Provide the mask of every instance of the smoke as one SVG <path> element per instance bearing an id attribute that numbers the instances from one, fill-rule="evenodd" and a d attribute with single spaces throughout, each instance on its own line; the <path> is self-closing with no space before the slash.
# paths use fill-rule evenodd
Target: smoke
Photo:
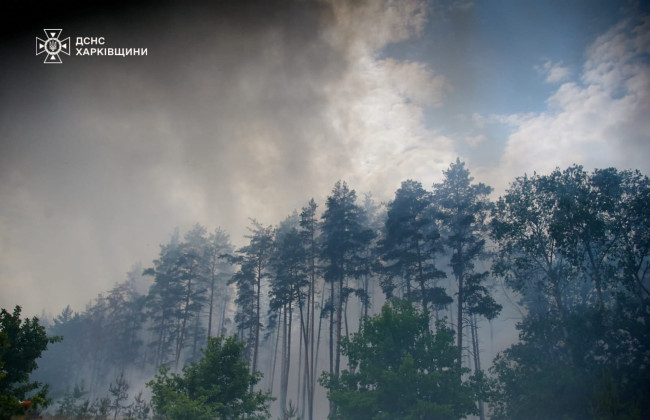
<path id="1" fill-rule="evenodd" d="M 67 302 L 78 308 L 99 291 L 107 289 L 138 261 L 148 264 L 176 226 L 184 229 L 195 223 L 226 228 L 237 244 L 245 233 L 249 216 L 271 225 L 315 196 L 322 201 L 335 181 L 342 178 L 361 191 L 375 191 L 384 199 L 407 177 L 431 181 L 455 157 L 450 140 L 423 127 L 423 106 L 440 106 L 448 89 L 445 78 L 416 62 L 378 58 L 377 52 L 386 45 L 419 35 L 426 21 L 426 8 L 421 2 L 275 2 L 211 5 L 196 2 L 186 7 L 164 5 L 153 9 L 133 8 L 69 19 L 62 23 L 63 36 L 103 36 L 108 46 L 147 47 L 147 57 L 66 57 L 60 66 L 45 66 L 13 44 L 9 45 L 10 64 L 0 76 L 6 89 L 0 107 L 2 138 L 0 158 L 1 239 L 0 275 L 4 284 L 3 307 L 21 302 L 27 312 L 58 312 Z"/>
<path id="2" fill-rule="evenodd" d="M 413 178 L 429 188 L 456 157 L 467 158 L 475 178 L 503 190 L 516 175 L 577 162 L 589 167 L 616 165 L 647 168 L 640 152 L 647 148 L 647 19 L 627 21 L 602 32 L 585 53 L 586 60 L 579 69 L 552 57 L 529 64 L 530 72 L 544 81 L 549 75 L 539 74 L 540 63 L 563 63 L 570 75 L 549 91 L 542 111 L 498 114 L 475 109 L 472 101 L 488 96 L 493 90 L 476 75 L 494 80 L 498 71 L 486 72 L 476 64 L 490 54 L 485 29 L 477 26 L 485 16 L 480 5 L 467 2 L 430 3 L 414 1 L 328 1 L 208 2 L 115 4 L 98 10 L 82 4 L 43 7 L 36 16 L 14 4 L 1 48 L 5 65 L 0 68 L 0 283 L 0 306 L 24 305 L 24 314 L 57 313 L 68 304 L 78 311 L 92 298 L 124 278 L 133 263 L 148 266 L 176 226 L 185 231 L 197 221 L 210 229 L 222 226 L 237 245 L 242 245 L 249 216 L 273 225 L 314 196 L 321 206 L 335 181 L 343 178 L 360 193 L 371 192 L 380 200 L 389 200 L 403 179 Z M 45 65 L 33 54 L 34 40 L 47 27 L 62 27 L 62 36 L 104 36 L 109 47 L 147 47 L 147 57 L 64 57 L 63 65 Z M 508 13 L 509 31 L 517 30 L 526 20 Z M 431 50 L 432 35 L 442 34 L 439 48 Z M 517 42 L 517 52 L 525 47 L 524 37 Z M 438 51 L 434 61 L 426 52 Z"/>

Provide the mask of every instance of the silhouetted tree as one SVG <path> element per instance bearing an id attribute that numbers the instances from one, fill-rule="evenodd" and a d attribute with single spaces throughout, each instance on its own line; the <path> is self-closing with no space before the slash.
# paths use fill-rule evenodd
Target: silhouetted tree
<path id="1" fill-rule="evenodd" d="M 650 305 L 646 275 L 649 253 L 650 190 L 648 179 L 637 172 L 619 172 L 611 168 L 589 174 L 574 165 L 565 171 L 555 170 L 549 175 L 517 178 L 497 204 L 493 223 L 495 239 L 499 247 L 499 259 L 496 272 L 514 289 L 522 294 L 529 309 L 522 322 L 517 325 L 520 340 L 498 356 L 491 371 L 495 376 L 492 399 L 494 418 L 528 418 L 535 419 L 568 417 L 576 419 L 609 418 L 647 418 L 650 414 L 650 405 L 645 397 L 650 391 L 650 367 L 638 361 L 650 359 Z"/>
<path id="2" fill-rule="evenodd" d="M 207 335 L 209 339 L 213 334 L 213 329 L 212 325 L 214 316 L 214 309 L 220 310 L 219 326 L 218 333 L 221 334 L 225 319 L 226 309 L 231 297 L 230 289 L 227 284 L 227 280 L 232 277 L 232 266 L 228 260 L 227 256 L 232 254 L 233 251 L 228 234 L 218 227 L 209 237 L 206 246 L 206 253 L 207 273 L 209 297 L 208 306 L 209 310 L 208 317 L 208 326 Z M 214 299 L 218 299 L 218 306 Z"/>
<path id="3" fill-rule="evenodd" d="M 211 420 L 216 418 L 225 419 L 268 419 L 268 404 L 272 399 L 268 394 L 252 390 L 254 385 L 258 383 L 261 377 L 260 372 L 250 371 L 250 364 L 243 359 L 244 343 L 238 342 L 235 337 L 226 338 L 222 337 L 210 338 L 201 360 L 186 365 L 181 375 L 171 373 L 163 366 L 154 379 L 146 384 L 152 390 L 152 404 L 155 414 L 171 420 Z"/>
<path id="4" fill-rule="evenodd" d="M 246 331 L 247 341 L 247 348 L 245 353 L 247 360 L 251 360 L 253 372 L 257 370 L 257 366 L 261 327 L 262 285 L 269 276 L 269 263 L 273 247 L 273 238 L 274 230 L 272 226 L 264 227 L 255 220 L 251 220 L 252 225 L 249 229 L 251 234 L 246 236 L 249 240 L 249 244 L 237 250 L 238 255 L 232 261 L 240 265 L 240 269 L 235 274 L 229 282 L 237 284 L 237 298 L 235 302 L 238 306 L 236 320 L 240 333 Z"/>
<path id="5" fill-rule="evenodd" d="M 23 410 L 19 403 L 29 397 L 35 405 L 44 406 L 48 404 L 47 395 L 47 386 L 35 381 L 30 380 L 30 375 L 37 367 L 37 360 L 46 349 L 48 345 L 59 341 L 60 337 L 48 337 L 44 326 L 40 324 L 38 317 L 20 319 L 21 307 L 17 305 L 11 314 L 3 308 L 0 312 L 0 419 L 7 419 Z"/>
<path id="6" fill-rule="evenodd" d="M 128 391 L 129 385 L 124 376 L 124 372 L 120 372 L 120 376 L 116 377 L 114 382 L 109 385 L 109 393 L 111 397 L 111 401 L 110 406 L 113 412 L 113 420 L 117 420 L 118 416 L 123 410 L 127 408 L 125 404 L 128 399 Z"/>
<path id="7" fill-rule="evenodd" d="M 473 179 L 464 163 L 457 159 L 455 163 L 451 164 L 448 170 L 443 171 L 444 179 L 442 183 L 434 184 L 433 198 L 438 211 L 444 233 L 444 242 L 451 255 L 450 264 L 457 287 L 457 335 L 458 363 L 462 363 L 464 326 L 467 301 L 476 297 L 468 294 L 484 290 L 477 286 L 487 277 L 486 273 L 475 273 L 476 262 L 486 258 L 485 246 L 488 229 L 487 218 L 492 207 L 488 197 L 492 189 L 483 183 L 473 184 Z M 489 295 L 485 294 L 482 299 L 492 299 Z"/>
<path id="8" fill-rule="evenodd" d="M 404 297 L 413 300 L 419 300 L 425 313 L 429 313 L 430 303 L 437 310 L 452 302 L 443 287 L 437 286 L 437 280 L 446 277 L 445 273 L 436 267 L 436 257 L 442 250 L 442 241 L 432 213 L 430 194 L 424 190 L 419 182 L 408 180 L 403 182 L 395 194 L 395 199 L 388 204 L 388 211 L 384 229 L 384 238 L 378 243 L 384 264 L 384 271 L 387 277 L 383 287 L 388 298 L 392 297 L 396 278 L 402 279 L 405 290 Z"/>
<path id="9" fill-rule="evenodd" d="M 315 328 L 316 308 L 315 304 L 317 283 L 317 265 L 319 250 L 317 239 L 318 239 L 319 226 L 316 214 L 317 204 L 312 198 L 307 206 L 303 207 L 300 214 L 299 231 L 305 254 L 305 271 L 307 275 L 308 286 L 306 308 L 306 316 L 301 323 L 301 329 L 303 336 L 303 341 L 305 348 L 305 382 L 307 389 L 307 394 L 308 416 L 309 420 L 313 420 L 313 409 L 316 380 L 315 375 L 315 368 L 316 364 L 315 357 L 316 332 Z"/>
<path id="10" fill-rule="evenodd" d="M 356 203 L 356 194 L 354 190 L 350 190 L 345 182 L 338 181 L 335 185 L 331 195 L 327 198 L 325 211 L 322 216 L 322 259 L 324 263 L 325 280 L 330 284 L 330 302 L 332 309 L 330 316 L 330 372 L 337 376 L 340 370 L 340 344 L 342 334 L 344 303 L 349 295 L 353 291 L 349 286 L 349 280 L 362 274 L 361 268 L 367 267 L 363 260 L 363 256 L 361 252 L 373 237 L 373 232 L 361 225 L 361 209 Z M 333 356 L 335 358 L 332 366 Z M 334 323 L 334 314 L 336 318 Z"/>
<path id="11" fill-rule="evenodd" d="M 151 321 L 150 327 L 155 337 L 149 344 L 153 351 L 153 365 L 157 367 L 168 362 L 170 356 L 175 357 L 175 344 L 179 333 L 178 322 L 182 312 L 180 305 L 183 296 L 184 288 L 180 281 L 180 268 L 178 263 L 181 257 L 181 245 L 178 232 L 175 232 L 168 244 L 161 245 L 160 256 L 153 263 L 153 267 L 144 271 L 145 275 L 153 276 L 154 280 L 149 290 L 147 298 L 148 316 Z"/>
<path id="12" fill-rule="evenodd" d="M 281 223 L 276 230 L 273 252 L 271 258 L 272 274 L 270 282 L 270 309 L 279 313 L 281 318 L 282 344 L 280 400 L 280 412 L 286 411 L 287 392 L 291 363 L 292 336 L 294 307 L 299 306 L 301 317 L 300 323 L 304 323 L 302 317 L 306 288 L 308 284 L 307 269 L 307 254 L 302 239 L 298 230 L 298 216 L 294 214 Z"/>
<path id="13" fill-rule="evenodd" d="M 391 304 L 384 305 L 380 314 L 366 319 L 362 324 L 360 332 L 342 340 L 342 351 L 349 359 L 349 369 L 343 370 L 340 376 L 324 373 L 321 379 L 322 385 L 328 389 L 328 398 L 336 404 L 338 411 L 331 419 L 459 419 L 476 412 L 474 404 L 475 393 L 470 383 L 462 381 L 452 330 L 439 323 L 434 334 L 429 329 L 429 315 L 417 311 L 408 300 L 393 300 Z"/>

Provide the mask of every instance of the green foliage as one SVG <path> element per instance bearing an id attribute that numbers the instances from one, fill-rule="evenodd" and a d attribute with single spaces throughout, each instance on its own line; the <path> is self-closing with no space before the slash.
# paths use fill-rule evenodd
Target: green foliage
<path id="1" fill-rule="evenodd" d="M 176 233 L 168 245 L 161 246 L 160 257 L 154 261 L 154 266 L 144 271 L 145 275 L 153 276 L 154 282 L 150 288 L 147 300 L 152 326 L 156 339 L 150 344 L 154 349 L 154 363 L 156 367 L 168 362 L 172 356 L 176 367 L 181 366 L 181 360 L 193 359 L 198 356 L 198 343 L 205 339 L 205 330 L 200 320 L 201 313 L 207 303 L 212 311 L 214 302 L 208 299 L 208 288 L 213 292 L 218 272 L 218 262 L 219 258 L 216 254 L 216 237 L 207 237 L 205 228 L 197 224 L 184 237 L 182 242 Z"/>
<path id="2" fill-rule="evenodd" d="M 525 176 L 516 179 L 503 197 L 498 200 L 493 216 L 492 233 L 499 246 L 498 258 L 494 265 L 495 273 L 506 281 L 507 285 L 524 296 L 529 307 L 534 312 L 560 312 L 565 310 L 565 301 L 562 291 L 567 288 L 571 273 L 569 265 L 559 252 L 560 246 L 557 239 L 550 234 L 553 221 L 554 202 L 552 192 L 545 188 L 543 179 L 536 175 L 531 178 Z"/>
<path id="3" fill-rule="evenodd" d="M 124 376 L 124 372 L 121 372 L 114 382 L 109 385 L 109 393 L 111 397 L 110 407 L 114 414 L 114 419 L 116 419 L 121 412 L 126 408 L 125 403 L 128 399 L 128 391 L 129 385 Z"/>
<path id="4" fill-rule="evenodd" d="M 83 380 L 81 383 L 74 385 L 72 391 L 66 392 L 59 402 L 59 405 L 56 411 L 56 416 L 62 418 L 80 420 L 108 420 L 111 407 L 111 402 L 109 398 L 99 398 L 92 401 L 86 397 L 87 393 Z"/>
<path id="5" fill-rule="evenodd" d="M 451 164 L 448 170 L 443 171 L 444 181 L 434 185 L 433 198 L 441 224 L 445 245 L 450 254 L 449 264 L 457 286 L 456 318 L 458 363 L 462 365 L 464 326 L 468 315 L 481 315 L 489 319 L 495 318 L 501 309 L 483 283 L 488 279 L 488 271 L 476 272 L 476 263 L 487 258 L 488 254 L 485 248 L 489 227 L 487 219 L 493 205 L 488 198 L 492 188 L 482 183 L 472 183 L 473 178 L 458 157 L 456 162 Z M 475 361 L 475 368 L 479 371 L 478 354 L 478 342 L 474 339 L 472 343 Z"/>
<path id="6" fill-rule="evenodd" d="M 327 304 L 330 314 L 330 370 L 338 375 L 340 368 L 340 358 L 342 329 L 344 317 L 345 304 L 352 293 L 361 297 L 362 303 L 366 298 L 364 288 L 356 288 L 349 287 L 349 280 L 354 278 L 358 279 L 367 273 L 369 268 L 367 248 L 375 236 L 373 231 L 365 227 L 363 223 L 366 218 L 362 209 L 356 202 L 357 198 L 355 190 L 349 188 L 346 182 L 337 181 L 333 189 L 331 195 L 327 198 L 325 210 L 322 215 L 322 223 L 321 228 L 323 272 L 325 281 L 330 284 L 330 296 Z M 335 353 L 335 362 L 332 361 Z M 336 319 L 334 323 L 334 313 Z"/>
<path id="7" fill-rule="evenodd" d="M 650 264 L 650 180 L 637 171 L 620 171 L 610 168 L 587 173 L 580 166 L 517 178 L 495 206 L 489 201 L 490 187 L 474 181 L 459 159 L 444 172 L 444 180 L 428 192 L 416 181 L 405 181 L 388 205 L 382 239 L 374 241 L 379 228 L 369 223 L 369 216 L 357 202 L 356 193 L 343 182 L 336 183 L 318 224 L 314 200 L 299 217 L 296 213 L 276 229 L 253 222 L 249 243 L 233 256 L 225 234 L 208 237 L 204 228 L 197 226 L 181 240 L 177 233 L 146 272 L 154 278 L 147 297 L 138 294 L 133 278 L 98 298 L 80 315 L 66 307 L 48 332 L 67 337 L 64 343 L 51 346 L 42 361 L 47 367 L 29 376 L 47 339 L 35 326 L 3 311 L 0 348 L 0 407 L 13 409 L 40 386 L 30 380 L 57 381 L 60 395 L 84 375 L 92 374 L 94 390 L 107 383 L 111 372 L 196 361 L 177 375 L 163 369 L 151 383 L 156 413 L 165 418 L 233 418 L 265 416 L 268 395 L 250 392 L 260 374 L 248 375 L 248 369 L 213 368 L 218 359 L 250 360 L 255 372 L 262 324 L 261 308 L 268 306 L 290 319 L 299 310 L 305 363 L 308 403 L 311 410 L 318 348 L 314 319 L 329 319 L 329 373 L 320 380 L 329 389 L 331 414 L 347 418 L 456 418 L 475 411 L 474 402 L 491 401 L 494 418 L 612 418 L 627 419 L 650 418 Z M 449 327 L 438 324 L 433 335 L 424 320 L 431 318 L 400 302 L 361 324 L 360 332 L 348 340 L 348 299 L 354 293 L 362 302 L 361 313 L 368 314 L 371 279 L 377 255 L 381 257 L 382 286 L 387 296 L 401 295 L 432 312 L 451 303 L 450 289 L 438 283 L 445 274 L 436 267 L 437 261 L 449 262 L 447 272 L 456 282 L 455 339 Z M 481 318 L 494 319 L 501 310 L 488 283 L 494 274 L 517 293 L 526 314 L 519 326 L 520 340 L 496 358 L 490 379 L 480 372 L 480 353 L 477 325 Z M 91 402 L 78 389 L 62 398 L 60 412 L 75 418 L 108 418 L 119 413 L 133 419 L 146 419 L 150 408 L 140 395 L 128 408 L 105 399 Z M 247 347 L 223 339 L 209 344 L 204 358 L 197 362 L 201 343 L 211 334 L 215 296 L 221 309 L 220 333 L 225 329 L 230 286 L 237 283 L 236 325 Z M 464 382 L 460 362 L 470 346 L 462 340 L 470 341 L 476 374 Z M 497 252 L 492 253 L 486 235 L 489 226 Z M 283 362 L 288 373 L 290 346 L 285 346 Z M 484 271 L 483 260 L 494 258 L 491 272 Z M 31 399 L 45 402 L 45 387 Z M 283 370 L 282 386 L 286 389 L 289 375 Z M 23 331 L 34 340 L 16 340 Z M 290 406 L 284 414 L 289 417 L 296 414 Z M 320 307 L 315 305 L 316 296 L 324 298 Z M 231 277 L 233 262 L 240 267 Z M 145 324 L 152 333 L 142 334 Z"/>
<path id="8" fill-rule="evenodd" d="M 343 370 L 340 376 L 323 374 L 319 382 L 328 389 L 328 397 L 339 408 L 335 418 L 346 419 L 371 419 L 375 420 L 432 418 L 439 419 L 457 419 L 476 412 L 474 400 L 476 393 L 470 384 L 462 381 L 456 359 L 453 332 L 440 322 L 435 333 L 430 332 L 428 326 L 428 316 L 417 311 L 409 301 L 393 300 L 391 305 L 384 305 L 380 314 L 364 320 L 360 332 L 342 340 L 342 351 L 349 359 L 349 370 Z"/>
<path id="9" fill-rule="evenodd" d="M 29 376 L 31 372 L 37 368 L 37 360 L 46 349 L 49 344 L 60 340 L 60 337 L 48 337 L 44 328 L 36 317 L 20 320 L 21 306 L 16 306 L 12 314 L 2 308 L 0 315 L 0 419 L 8 418 L 13 414 L 17 414 L 23 410 L 18 403 L 30 397 L 34 408 L 47 405 L 47 387 L 36 381 L 30 381 Z"/>
<path id="10" fill-rule="evenodd" d="M 298 411 L 298 407 L 294 406 L 291 400 L 290 399 L 285 410 L 283 410 L 283 415 L 282 419 L 277 419 L 280 420 L 290 420 L 292 419 L 301 420 L 301 417 L 297 415 Z"/>
<path id="11" fill-rule="evenodd" d="M 649 406 L 645 399 L 650 391 L 650 368 L 646 363 L 650 355 L 650 333 L 645 325 L 650 318 L 637 313 L 638 317 L 632 321 L 627 315 L 596 308 L 573 310 L 565 318 L 536 316 L 525 319 L 518 327 L 520 331 L 520 342 L 512 346 L 497 357 L 491 370 L 496 377 L 493 385 L 491 400 L 495 413 L 494 419 L 542 419 L 567 417 L 573 419 L 609 418 L 613 419 L 634 418 L 641 419 L 640 413 L 647 415 Z"/>
<path id="12" fill-rule="evenodd" d="M 127 407 L 124 419 L 127 420 L 145 420 L 149 418 L 150 411 L 150 407 L 148 402 L 144 399 L 142 391 L 135 395 L 134 401 L 131 405 Z"/>
<path id="13" fill-rule="evenodd" d="M 244 354 L 247 360 L 251 360 L 255 371 L 257 365 L 260 337 L 262 305 L 261 299 L 262 291 L 262 283 L 270 276 L 269 267 L 273 248 L 274 228 L 270 226 L 265 227 L 255 220 L 251 219 L 250 235 L 247 235 L 249 244 L 237 250 L 237 256 L 232 258 L 232 262 L 239 264 L 240 268 L 227 283 L 237 285 L 237 297 L 235 301 L 238 308 L 235 318 L 240 337 L 245 340 L 246 345 Z"/>
<path id="14" fill-rule="evenodd" d="M 215 418 L 224 419 L 263 419 L 269 417 L 268 404 L 272 399 L 268 394 L 260 391 L 252 391 L 252 387 L 262 378 L 259 372 L 250 373 L 248 363 L 242 359 L 244 344 L 237 341 L 236 337 L 225 338 L 221 337 L 210 339 L 201 359 L 186 366 L 181 375 L 170 372 L 163 366 L 153 380 L 146 385 L 152 390 L 151 404 L 157 417 L 170 420 L 201 419 L 211 420 Z"/>
<path id="15" fill-rule="evenodd" d="M 355 190 L 350 189 L 346 182 L 338 181 L 326 202 L 326 208 L 322 216 L 323 258 L 325 262 L 325 277 L 328 282 L 339 282 L 348 277 L 359 277 L 366 266 L 362 252 L 364 248 L 374 237 L 374 233 L 363 225 L 363 211 L 356 202 L 357 198 Z"/>
<path id="16" fill-rule="evenodd" d="M 307 285 L 306 251 L 298 228 L 298 222 L 290 217 L 276 230 L 274 246 L 270 261 L 273 269 L 273 273 L 270 283 L 270 309 L 276 310 L 284 305 L 293 305 L 297 300 L 304 299 L 304 289 Z"/>
<path id="17" fill-rule="evenodd" d="M 421 300 L 423 310 L 428 310 L 430 302 L 436 310 L 441 309 L 452 302 L 452 298 L 448 296 L 444 288 L 437 285 L 439 279 L 446 277 L 446 273 L 436 268 L 435 259 L 442 250 L 442 243 L 431 207 L 431 195 L 424 190 L 419 182 L 408 180 L 403 182 L 395 194 L 395 199 L 389 203 L 383 238 L 379 243 L 381 258 L 384 262 L 383 271 L 387 278 L 382 283 L 382 287 L 387 296 L 392 296 L 394 288 L 398 286 L 396 279 L 402 280 L 406 292 L 402 294 L 412 300 Z"/>
<path id="18" fill-rule="evenodd" d="M 650 181 L 638 172 L 618 171 L 612 168 L 588 173 L 577 165 L 563 171 L 555 170 L 551 174 L 517 178 L 497 204 L 493 222 L 493 235 L 499 247 L 499 256 L 494 271 L 522 296 L 529 312 L 519 325 L 520 341 L 498 356 L 491 370 L 493 374 L 491 401 L 496 419 L 537 419 L 560 418 L 583 419 L 637 419 L 650 417 L 650 404 L 646 398 L 650 393 L 650 294 L 649 290 L 650 232 Z"/>

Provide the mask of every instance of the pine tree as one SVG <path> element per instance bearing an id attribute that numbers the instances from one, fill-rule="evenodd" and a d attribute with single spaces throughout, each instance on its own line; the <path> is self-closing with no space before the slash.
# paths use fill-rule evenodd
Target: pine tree
<path id="1" fill-rule="evenodd" d="M 185 241 L 181 244 L 178 262 L 178 280 L 182 289 L 181 299 L 178 303 L 180 315 L 179 331 L 176 342 L 175 359 L 175 365 L 178 370 L 181 354 L 189 341 L 190 331 L 190 325 L 195 325 L 195 330 L 194 350 L 199 338 L 201 326 L 198 318 L 206 301 L 207 265 L 206 256 L 207 246 L 206 229 L 198 224 L 184 236 Z"/>
<path id="2" fill-rule="evenodd" d="M 125 404 L 128 399 L 128 391 L 129 385 L 124 376 L 123 370 L 118 377 L 116 377 L 114 382 L 109 385 L 109 393 L 111 396 L 111 400 L 110 407 L 113 412 L 113 420 L 117 420 L 118 416 L 121 412 L 127 408 Z"/>
<path id="3" fill-rule="evenodd" d="M 365 266 L 361 252 L 365 246 L 373 237 L 373 232 L 363 227 L 361 223 L 362 217 L 360 208 L 356 203 L 356 194 L 354 190 L 350 190 L 345 182 L 338 181 L 335 185 L 331 195 L 327 198 L 325 211 L 322 216 L 322 235 L 323 239 L 322 258 L 325 264 L 325 279 L 330 285 L 330 296 L 329 303 L 332 309 L 330 313 L 330 372 L 338 376 L 340 369 L 340 349 L 344 312 L 344 303 L 353 290 L 349 286 L 349 280 L 362 274 L 361 268 Z M 331 406 L 331 413 L 335 407 Z M 334 339 L 334 328 L 336 335 Z"/>
<path id="4" fill-rule="evenodd" d="M 299 323 L 304 324 L 303 311 L 305 296 L 305 289 L 308 284 L 306 266 L 306 253 L 298 229 L 298 216 L 294 214 L 281 223 L 275 233 L 275 240 L 271 263 L 273 270 L 270 293 L 270 309 L 281 314 L 282 345 L 280 402 L 280 409 L 283 413 L 286 409 L 287 393 L 291 362 L 292 335 L 294 312 L 295 307 L 299 307 L 301 318 Z"/>
<path id="5" fill-rule="evenodd" d="M 168 362 L 170 357 L 175 357 L 174 344 L 176 342 L 179 331 L 177 321 L 180 317 L 181 311 L 179 302 L 182 298 L 183 288 L 179 280 L 179 267 L 178 263 L 181 253 L 181 245 L 178 232 L 175 232 L 168 244 L 161 245 L 160 256 L 153 263 L 153 267 L 145 270 L 144 275 L 153 276 L 154 280 L 147 297 L 147 304 L 148 316 L 151 321 L 150 328 L 154 335 L 153 340 L 149 344 L 153 352 L 151 359 L 152 364 L 156 368 Z"/>
<path id="6" fill-rule="evenodd" d="M 207 337 L 210 338 L 213 334 L 213 321 L 215 308 L 221 311 L 218 334 L 222 334 L 225 312 L 231 296 L 230 289 L 227 285 L 227 280 L 232 277 L 232 266 L 227 258 L 233 251 L 228 234 L 218 227 L 209 237 L 207 242 L 206 257 L 209 298 L 208 305 L 209 310 L 208 317 L 208 324 Z M 218 298 L 218 304 L 214 301 Z"/>
<path id="7" fill-rule="evenodd" d="M 37 360 L 50 344 L 60 341 L 61 337 L 48 337 L 44 326 L 40 324 L 38 317 L 20 319 L 21 307 L 17 305 L 11 313 L 4 309 L 0 309 L 0 418 L 7 419 L 15 414 L 19 414 L 23 409 L 18 403 L 25 400 L 29 394 L 35 405 L 47 406 L 47 386 L 31 379 L 30 375 L 37 367 Z"/>
<path id="8" fill-rule="evenodd" d="M 473 179 L 463 163 L 458 158 L 455 163 L 451 164 L 448 170 L 443 171 L 444 177 L 443 183 L 433 185 L 433 199 L 438 210 L 444 232 L 444 242 L 451 255 L 450 264 L 457 287 L 457 340 L 458 364 L 462 363 L 464 328 L 467 301 L 472 298 L 471 292 L 481 290 L 475 286 L 488 276 L 484 273 L 475 273 L 476 262 L 486 257 L 485 246 L 488 229 L 487 219 L 491 206 L 488 196 L 492 188 L 481 183 L 477 184 L 472 184 Z"/>
<path id="9" fill-rule="evenodd" d="M 313 409 L 316 380 L 315 375 L 315 352 L 316 336 L 315 324 L 316 310 L 315 301 L 316 297 L 317 261 L 319 252 L 317 240 L 318 228 L 318 223 L 316 215 L 317 204 L 312 198 L 307 206 L 302 208 L 300 216 L 300 235 L 305 252 L 306 264 L 305 268 L 308 281 L 307 304 L 307 315 L 301 325 L 305 350 L 305 382 L 307 389 L 307 394 L 308 416 L 309 420 L 313 420 Z"/>
<path id="10" fill-rule="evenodd" d="M 273 247 L 273 238 L 274 230 L 272 226 L 264 227 L 255 220 L 251 220 L 252 225 L 249 229 L 251 234 L 246 236 L 249 240 L 249 245 L 242 247 L 237 251 L 238 255 L 232 260 L 240 265 L 240 269 L 233 277 L 229 283 L 236 283 L 238 295 L 236 301 L 238 308 L 236 319 L 240 333 L 247 332 L 247 347 L 244 354 L 251 362 L 253 371 L 257 370 L 258 357 L 260 338 L 262 303 L 262 287 L 269 276 L 269 263 Z"/>
<path id="11" fill-rule="evenodd" d="M 436 256 L 442 252 L 442 241 L 431 208 L 431 197 L 422 187 L 419 182 L 408 180 L 403 182 L 395 194 L 395 199 L 389 203 L 383 238 L 379 243 L 382 261 L 384 262 L 383 271 L 387 278 L 383 285 L 384 291 L 389 298 L 393 296 L 393 291 L 397 286 L 394 279 L 402 279 L 403 296 L 411 300 L 420 300 L 424 312 L 429 313 L 430 304 L 436 311 L 451 302 L 451 297 L 436 283 L 440 279 L 446 277 L 445 273 L 436 267 Z"/>

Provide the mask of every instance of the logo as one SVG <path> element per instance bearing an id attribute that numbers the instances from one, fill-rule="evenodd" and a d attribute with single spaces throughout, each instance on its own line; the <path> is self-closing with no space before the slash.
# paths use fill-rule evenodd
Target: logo
<path id="1" fill-rule="evenodd" d="M 36 56 L 46 52 L 44 63 L 62 63 L 59 53 L 70 55 L 70 37 L 61 40 L 59 39 L 62 29 L 44 29 L 46 39 L 44 40 L 36 36 Z"/>

